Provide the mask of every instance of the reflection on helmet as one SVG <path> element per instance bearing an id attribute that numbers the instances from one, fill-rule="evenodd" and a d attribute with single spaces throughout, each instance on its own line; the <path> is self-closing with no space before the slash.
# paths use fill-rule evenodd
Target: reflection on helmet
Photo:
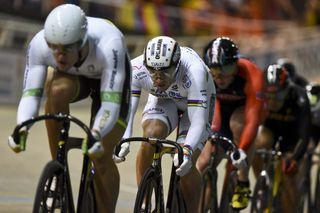
<path id="1" fill-rule="evenodd" d="M 173 38 L 165 36 L 161 36 L 151 39 L 147 44 L 147 45 L 144 50 L 144 62 L 147 68 L 149 68 L 155 70 L 167 70 L 167 69 L 177 65 L 180 60 L 181 53 L 180 52 L 180 48 L 178 44 Z"/>
<path id="2" fill-rule="evenodd" d="M 233 41 L 233 40 L 227 37 L 218 37 L 210 42 L 206 47 L 204 50 L 204 60 L 207 66 L 211 68 L 212 67 L 220 67 L 228 65 L 233 63 L 237 61 L 239 57 L 239 50 L 237 46 Z"/>
<path id="3" fill-rule="evenodd" d="M 79 7 L 75 5 L 71 4 L 64 4 L 57 7 L 51 11 L 46 20 L 44 26 L 44 36 L 46 41 L 51 44 L 56 44 L 67 45 L 80 42 L 79 43 L 81 47 L 85 44 L 87 37 L 87 19 L 83 10 Z"/>
<path id="4" fill-rule="evenodd" d="M 265 86 L 266 92 L 274 93 L 283 90 L 287 85 L 288 75 L 287 71 L 277 64 L 271 64 L 273 65 L 269 65 L 267 69 L 264 72 L 264 76 Z"/>

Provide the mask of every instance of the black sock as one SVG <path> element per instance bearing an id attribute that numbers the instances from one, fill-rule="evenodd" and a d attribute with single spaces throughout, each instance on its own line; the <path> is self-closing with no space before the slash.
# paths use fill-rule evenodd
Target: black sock
<path id="1" fill-rule="evenodd" d="M 250 182 L 248 181 L 242 181 L 238 180 L 237 183 L 238 186 L 246 187 L 250 187 Z"/>

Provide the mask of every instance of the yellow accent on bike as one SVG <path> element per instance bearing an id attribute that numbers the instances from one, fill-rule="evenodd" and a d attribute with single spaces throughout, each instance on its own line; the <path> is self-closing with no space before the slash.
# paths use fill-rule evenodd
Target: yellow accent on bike
<path id="1" fill-rule="evenodd" d="M 272 193 L 273 197 L 275 197 L 279 191 L 280 185 L 280 183 L 282 179 L 281 165 L 280 160 L 275 167 L 274 181 L 273 186 Z"/>
<path id="2" fill-rule="evenodd" d="M 118 123 L 121 127 L 126 128 L 127 126 L 127 122 L 120 118 L 117 120 L 117 125 Z"/>
<path id="3" fill-rule="evenodd" d="M 60 146 L 65 144 L 65 141 L 59 141 L 58 144 Z"/>
<path id="4" fill-rule="evenodd" d="M 83 154 L 87 154 L 88 152 L 88 139 L 86 138 L 84 138 L 82 144 L 81 149 Z"/>

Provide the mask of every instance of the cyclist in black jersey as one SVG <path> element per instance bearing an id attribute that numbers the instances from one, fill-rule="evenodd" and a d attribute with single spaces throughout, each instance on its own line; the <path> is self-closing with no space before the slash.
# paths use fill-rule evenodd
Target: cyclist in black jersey
<path id="1" fill-rule="evenodd" d="M 288 73 L 284 68 L 277 64 L 272 64 L 264 71 L 265 87 L 265 91 L 268 107 L 268 115 L 265 121 L 259 131 L 256 142 L 256 148 L 267 148 L 271 149 L 278 138 L 281 137 L 280 150 L 284 155 L 283 166 L 282 166 L 284 177 L 284 191 L 282 199 L 283 208 L 283 212 L 294 212 L 297 202 L 298 197 L 297 186 L 302 167 L 299 168 L 303 156 L 308 144 L 309 139 L 310 115 L 310 106 L 308 97 L 305 89 L 299 86 L 292 81 Z M 261 170 L 260 159 L 253 160 L 253 165 L 256 176 L 258 175 Z"/>

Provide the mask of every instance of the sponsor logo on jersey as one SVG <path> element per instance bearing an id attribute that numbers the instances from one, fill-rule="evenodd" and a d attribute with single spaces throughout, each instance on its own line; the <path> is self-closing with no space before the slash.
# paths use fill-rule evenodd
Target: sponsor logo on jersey
<path id="1" fill-rule="evenodd" d="M 150 114 L 163 114 L 164 113 L 163 109 L 154 107 L 153 108 L 149 108 L 145 113 Z"/>
<path id="2" fill-rule="evenodd" d="M 110 111 L 108 110 L 104 110 L 104 111 L 101 117 L 99 124 L 99 128 L 100 130 L 103 129 L 103 128 L 107 122 L 110 116 Z"/>
<path id="3" fill-rule="evenodd" d="M 184 75 L 182 79 L 183 84 L 185 88 L 191 88 L 189 87 L 193 84 L 192 83 L 190 79 L 187 75 Z"/>
<path id="4" fill-rule="evenodd" d="M 146 73 L 142 71 L 143 72 L 140 72 L 134 75 L 133 78 L 137 80 L 141 80 L 147 77 L 148 77 L 147 73 Z"/>
<path id="5" fill-rule="evenodd" d="M 236 101 L 243 100 L 246 98 L 243 96 L 239 96 L 231 94 L 217 94 L 217 98 L 221 99 L 219 100 L 230 101 Z"/>
<path id="6" fill-rule="evenodd" d="M 182 99 L 183 98 L 179 92 L 169 91 L 168 93 L 169 97 L 173 98 L 174 99 Z"/>
<path id="7" fill-rule="evenodd" d="M 110 80 L 110 89 L 113 89 L 115 76 L 117 72 L 118 64 L 118 51 L 113 49 L 112 51 L 113 53 L 113 62 L 114 60 L 113 68 Z"/>

